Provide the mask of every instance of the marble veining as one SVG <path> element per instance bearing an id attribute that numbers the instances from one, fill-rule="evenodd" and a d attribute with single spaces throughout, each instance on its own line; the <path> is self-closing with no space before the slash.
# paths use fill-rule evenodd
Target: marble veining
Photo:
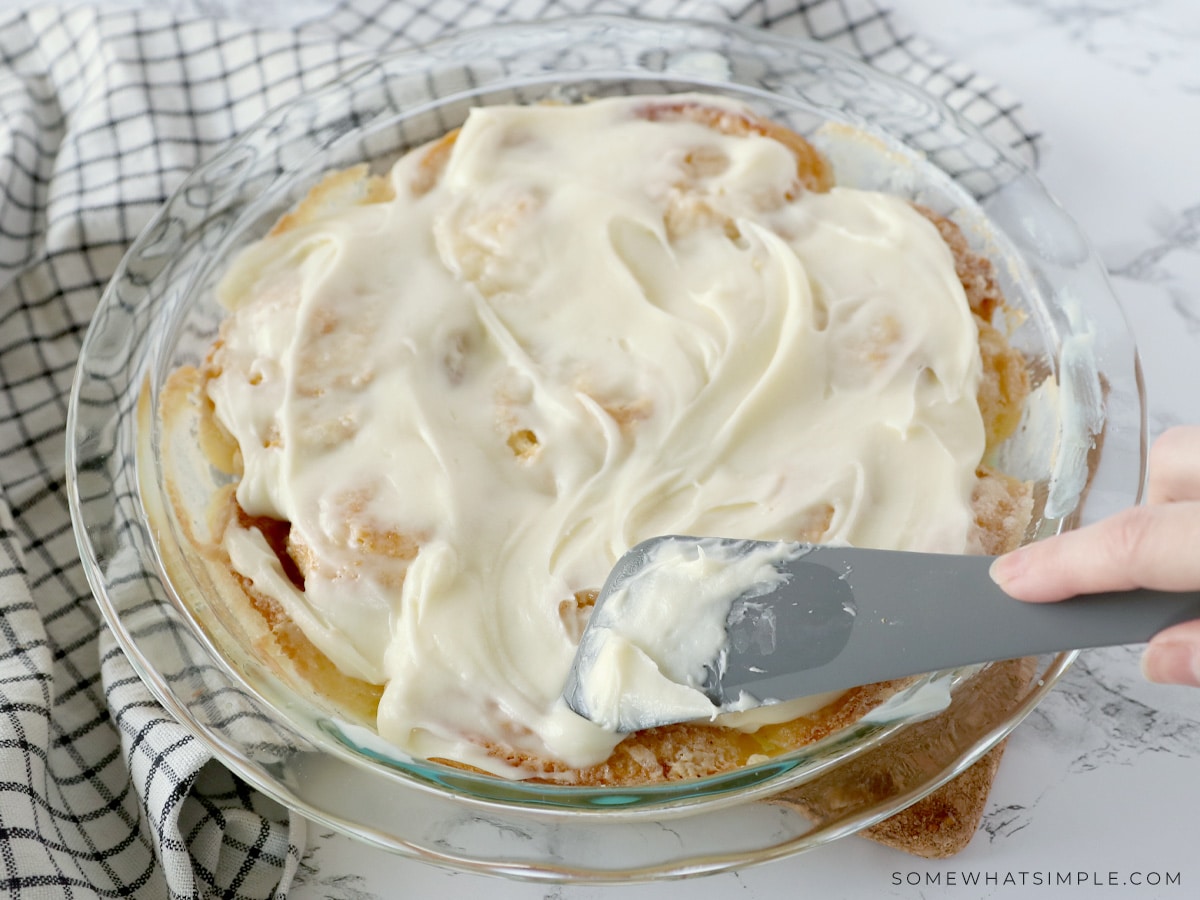
<path id="1" fill-rule="evenodd" d="M 1151 224 L 1157 234 L 1156 240 L 1127 262 L 1117 264 L 1113 262 L 1109 264 L 1110 273 L 1116 276 L 1155 282 L 1170 281 L 1174 276 L 1170 268 L 1171 256 L 1176 253 L 1200 256 L 1200 202 L 1196 202 L 1173 213 L 1165 210 Z"/>
<path id="2" fill-rule="evenodd" d="M 1180 84 L 1192 89 L 1200 88 L 1200 75 L 1195 62 L 1195 54 L 1200 38 L 1200 27 L 1188 27 L 1186 13 L 1194 11 L 1194 5 L 1188 0 L 1042 0 L 996 0 L 997 4 L 1020 8 L 1033 15 L 1040 23 L 1060 31 L 1064 39 L 1078 43 L 1083 49 L 1110 64 L 1141 76 L 1161 76 L 1179 79 Z"/>
<path id="3" fill-rule="evenodd" d="M 1143 249 L 1126 263 L 1108 266 L 1114 278 L 1133 280 L 1160 287 L 1166 294 L 1172 311 L 1179 317 L 1181 326 L 1193 335 L 1200 335 L 1200 307 L 1195 298 L 1196 285 L 1200 282 L 1200 201 L 1172 213 L 1164 211 L 1160 221 L 1152 222 L 1151 227 L 1158 233 L 1155 242 Z"/>
<path id="4" fill-rule="evenodd" d="M 1200 705 L 1192 703 L 1180 708 L 1159 708 L 1153 704 L 1167 688 L 1146 687 L 1139 670 L 1140 647 L 1117 647 L 1085 651 L 1049 697 L 1030 715 L 1023 727 L 1036 731 L 1043 741 L 1060 749 L 1068 771 L 1086 771 L 1110 764 L 1133 765 L 1141 755 L 1167 753 L 1186 759 L 1200 758 Z"/>
<path id="5" fill-rule="evenodd" d="M 981 828 L 991 842 L 1010 837 L 1025 828 L 1029 826 L 1033 810 L 1029 807 L 1021 804 L 1009 804 L 988 811 L 984 816 L 981 824 Z"/>
<path id="6" fill-rule="evenodd" d="M 309 828 L 308 844 L 300 862 L 293 884 L 295 889 L 305 891 L 328 900 L 378 900 L 379 894 L 365 888 L 368 880 L 364 875 L 345 871 L 338 867 L 322 871 L 321 859 L 329 842 L 339 837 L 335 832 L 326 831 L 317 833 L 315 828 Z"/>

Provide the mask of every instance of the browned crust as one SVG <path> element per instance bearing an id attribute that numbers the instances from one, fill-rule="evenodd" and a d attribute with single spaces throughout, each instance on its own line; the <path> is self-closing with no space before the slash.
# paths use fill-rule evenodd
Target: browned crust
<path id="1" fill-rule="evenodd" d="M 957 274 L 977 324 L 984 376 L 979 389 L 978 400 L 984 416 L 988 451 L 994 449 L 1014 432 L 1019 422 L 1024 402 L 1030 391 L 1029 373 L 1026 361 L 1020 352 L 1009 344 L 1006 336 L 996 324 L 996 315 L 1006 308 L 992 262 L 987 258 L 973 252 L 959 226 L 947 218 L 916 204 L 915 208 L 935 225 L 954 257 Z"/>
<path id="2" fill-rule="evenodd" d="M 283 215 L 269 232 L 269 237 L 282 234 L 302 225 L 310 224 L 342 211 L 351 206 L 385 202 L 394 198 L 394 190 L 386 178 L 370 175 L 366 164 L 361 164 L 327 174 L 308 193 L 294 209 Z"/>
<path id="3" fill-rule="evenodd" d="M 833 167 L 808 141 L 794 132 L 774 122 L 747 113 L 706 105 L 693 101 L 647 103 L 636 113 L 649 121 L 671 121 L 684 120 L 700 124 L 726 135 L 739 136 L 755 134 L 771 138 L 789 149 L 797 159 L 797 179 L 803 187 L 813 192 L 826 192 L 834 186 Z"/>
<path id="4" fill-rule="evenodd" d="M 912 726 L 881 747 L 860 756 L 805 785 L 781 795 L 776 801 L 796 808 L 817 825 L 838 821 L 926 783 L 956 761 L 959 755 L 1013 712 L 1017 699 L 1025 695 L 1036 668 L 1036 660 L 1031 658 L 994 663 L 956 691 L 949 708 L 939 715 Z M 861 833 L 877 842 L 927 858 L 943 858 L 962 851 L 976 833 L 1004 748 L 1002 742 L 960 775 L 926 797 Z"/>
<path id="5" fill-rule="evenodd" d="M 457 128 L 452 130 L 428 146 L 424 151 L 418 167 L 418 172 L 410 182 L 410 189 L 415 196 L 422 196 L 434 188 L 440 179 L 461 130 Z"/>
<path id="6" fill-rule="evenodd" d="M 287 616 L 282 608 L 274 599 L 255 590 L 252 581 L 239 575 L 238 580 L 252 608 L 266 626 L 266 631 L 253 643 L 261 658 L 285 660 L 289 674 L 318 689 L 322 694 L 336 699 L 336 706 L 358 721 L 374 721 L 383 688 L 346 675 L 327 658 Z"/>
<path id="7" fill-rule="evenodd" d="M 383 688 L 343 674 L 307 637 L 273 598 L 255 589 L 252 581 L 236 572 L 219 542 L 227 526 L 258 528 L 275 551 L 289 577 L 295 581 L 299 573 L 280 543 L 286 541 L 287 523 L 246 517 L 237 505 L 232 484 L 220 490 L 211 501 L 206 522 L 198 522 L 185 511 L 193 508 L 180 494 L 177 486 L 168 480 L 167 493 L 179 527 L 195 555 L 193 562 L 199 563 L 214 584 L 214 594 L 200 599 L 208 614 L 217 617 L 224 628 L 239 636 L 244 647 L 253 653 L 257 662 L 303 692 L 317 696 L 358 721 L 373 722 Z M 227 474 L 240 470 L 235 444 L 213 416 L 213 408 L 203 388 L 210 371 L 183 366 L 171 373 L 164 387 L 162 405 L 164 457 L 171 460 L 178 441 L 200 440 L 205 456 Z M 189 579 L 175 576 L 175 568 L 183 563 L 170 554 L 164 554 L 164 563 L 175 584 L 189 584 Z M 229 467 L 217 465 L 223 460 Z"/>
<path id="8" fill-rule="evenodd" d="M 490 745 L 491 755 L 536 774 L 529 781 L 590 786 L 639 785 L 686 780 L 731 770 L 748 764 L 755 758 L 778 755 L 812 743 L 847 727 L 900 690 L 906 682 L 898 681 L 852 689 L 828 705 L 808 716 L 746 732 L 709 724 L 679 723 L 646 730 L 627 736 L 604 763 L 585 769 L 571 769 L 556 762 L 534 758 L 509 748 Z M 451 766 L 458 765 L 454 761 L 442 760 Z"/>

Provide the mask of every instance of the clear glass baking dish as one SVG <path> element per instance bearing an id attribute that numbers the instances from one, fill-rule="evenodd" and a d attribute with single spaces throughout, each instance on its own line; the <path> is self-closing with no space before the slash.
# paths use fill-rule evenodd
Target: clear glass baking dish
<path id="1" fill-rule="evenodd" d="M 1035 482 L 1036 516 L 1027 536 L 1030 541 L 1139 502 L 1145 464 L 1144 401 L 1136 352 L 1104 272 L 1079 230 L 1022 164 L 941 103 L 828 48 L 726 25 L 596 17 L 490 28 L 372 61 L 275 111 L 188 176 L 128 252 L 102 299 L 82 349 L 71 402 L 67 438 L 72 515 L 85 569 L 108 625 L 155 696 L 246 781 L 310 818 L 384 848 L 444 865 L 529 879 L 620 881 L 696 875 L 795 854 L 875 824 L 943 785 L 995 747 L 1057 682 L 1075 654 L 1040 659 L 1021 693 L 978 704 L 987 669 L 932 674 L 913 687 L 950 683 L 952 708 L 933 720 L 908 703 L 791 754 L 713 778 L 633 789 L 570 788 L 508 781 L 399 756 L 263 666 L 222 616 L 202 567 L 192 564 L 165 496 L 157 406 L 165 378 L 176 366 L 202 358 L 221 318 L 211 290 L 232 253 L 262 234 L 328 170 L 366 160 L 379 172 L 405 150 L 459 125 L 472 105 L 566 101 L 615 94 L 701 91 L 734 97 L 808 137 L 833 160 L 839 183 L 898 193 L 953 218 L 996 267 L 1013 315 L 1011 340 L 1027 355 L 1039 383 L 1024 426 L 1000 451 L 1000 468 Z M 845 783 L 907 734 L 921 747 L 887 795 L 846 796 Z M 842 795 L 837 811 L 816 824 L 777 800 L 792 791 Z M 196 464 L 198 497 L 212 488 L 214 475 Z"/>

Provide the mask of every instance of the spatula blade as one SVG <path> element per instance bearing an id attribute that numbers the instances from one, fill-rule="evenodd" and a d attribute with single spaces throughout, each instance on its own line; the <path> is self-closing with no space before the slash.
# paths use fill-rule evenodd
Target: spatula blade
<path id="1" fill-rule="evenodd" d="M 597 601 L 564 690 L 565 701 L 579 714 L 619 731 L 631 731 L 870 683 L 990 661 L 1072 649 L 1142 642 L 1166 626 L 1200 617 L 1200 594 L 1142 590 L 1093 595 L 1052 604 L 1025 604 L 1004 594 L 987 575 L 992 558 L 769 542 L 666 536 L 641 543 L 618 562 Z M 725 636 L 705 658 L 702 645 L 691 646 L 691 631 L 714 626 Z M 739 565 L 742 580 L 726 578 L 718 598 L 708 580 L 721 577 L 722 565 Z M 649 610 L 654 614 L 638 628 L 629 628 Z M 666 639 L 653 631 L 659 625 L 672 629 Z M 762 575 L 767 564 L 776 577 Z"/>

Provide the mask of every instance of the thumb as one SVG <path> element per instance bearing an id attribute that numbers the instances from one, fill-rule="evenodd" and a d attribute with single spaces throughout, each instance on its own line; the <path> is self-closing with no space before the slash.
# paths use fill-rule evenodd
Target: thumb
<path id="1" fill-rule="evenodd" d="M 1142 670 L 1147 679 L 1154 682 L 1195 686 L 1200 686 L 1200 620 L 1179 624 L 1163 630 L 1148 643 L 1142 658 Z"/>

